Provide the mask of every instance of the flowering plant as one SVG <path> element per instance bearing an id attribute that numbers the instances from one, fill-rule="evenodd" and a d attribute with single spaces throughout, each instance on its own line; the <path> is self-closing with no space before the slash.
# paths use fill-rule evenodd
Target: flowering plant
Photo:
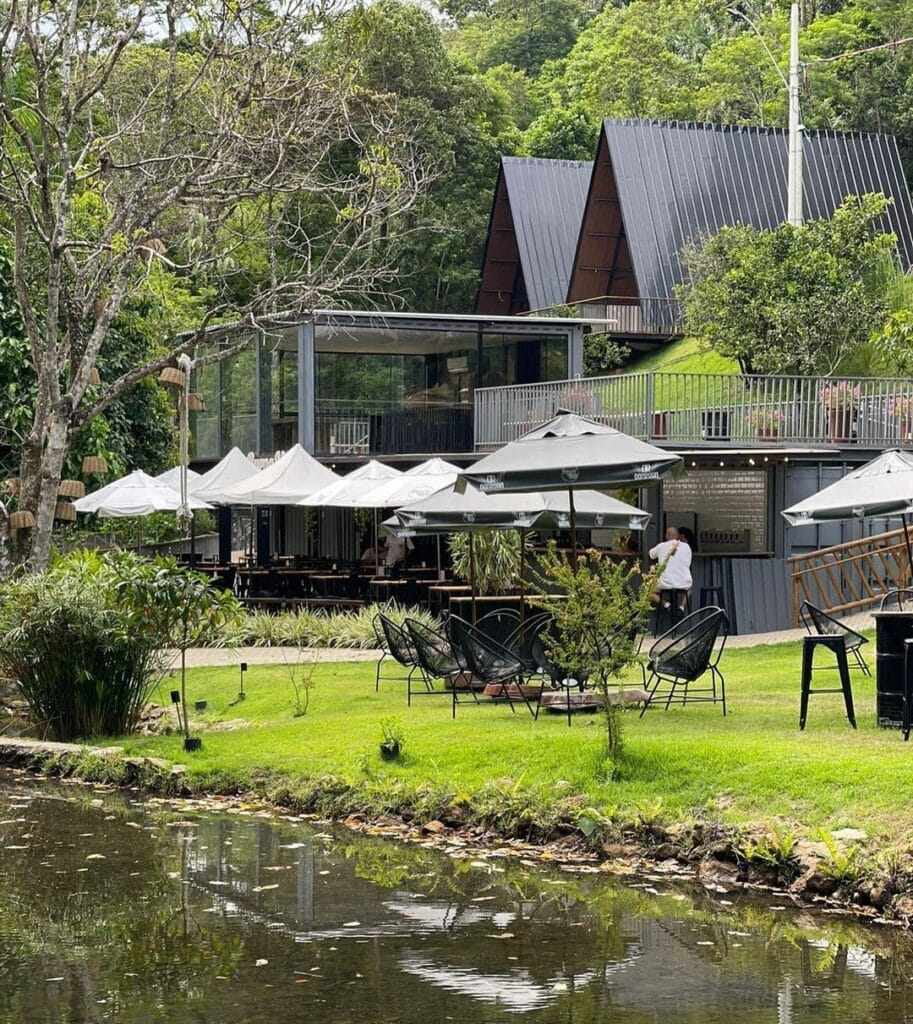
<path id="1" fill-rule="evenodd" d="M 913 417 L 913 395 L 895 395 L 890 398 L 888 404 L 888 414 L 899 419 L 909 418 Z"/>
<path id="2" fill-rule="evenodd" d="M 781 410 L 770 407 L 760 407 L 753 410 L 749 413 L 747 418 L 750 426 L 757 430 L 778 430 L 785 420 L 785 415 Z"/>
<path id="3" fill-rule="evenodd" d="M 856 408 L 860 397 L 860 385 L 853 386 L 849 381 L 841 380 L 839 381 L 826 383 L 822 386 L 820 394 L 821 402 L 825 408 L 833 410 L 840 410 Z"/>

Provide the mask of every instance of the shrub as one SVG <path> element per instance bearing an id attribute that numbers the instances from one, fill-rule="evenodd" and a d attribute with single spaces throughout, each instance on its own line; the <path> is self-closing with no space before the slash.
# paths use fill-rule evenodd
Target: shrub
<path id="1" fill-rule="evenodd" d="M 161 646 L 153 632 L 133 628 L 129 610 L 120 599 L 116 584 L 140 569 L 140 559 L 125 553 L 106 556 L 91 552 L 76 552 L 54 560 L 45 573 L 8 582 L 0 590 L 0 664 L 5 675 L 17 681 L 35 723 L 59 741 L 94 735 L 119 734 L 132 730 L 163 667 Z"/>
<path id="2" fill-rule="evenodd" d="M 132 731 L 151 692 L 163 672 L 168 646 L 183 647 L 224 624 L 225 614 L 237 606 L 232 597 L 215 592 L 203 577 L 183 570 L 173 559 L 145 560 L 133 554 L 78 551 L 56 558 L 42 575 L 22 576 L 0 587 L 0 672 L 17 681 L 35 723 L 60 741 L 96 735 L 117 735 Z"/>
<path id="3" fill-rule="evenodd" d="M 357 612 L 343 612 L 333 613 L 305 610 L 275 614 L 253 612 L 241 615 L 230 621 L 206 642 L 214 645 L 218 643 L 234 646 L 258 646 L 325 647 L 341 649 L 366 650 L 376 648 L 377 642 L 372 623 L 379 609 L 400 625 L 407 616 L 438 629 L 440 623 L 429 613 L 419 608 L 402 608 L 394 604 L 364 607 Z"/>

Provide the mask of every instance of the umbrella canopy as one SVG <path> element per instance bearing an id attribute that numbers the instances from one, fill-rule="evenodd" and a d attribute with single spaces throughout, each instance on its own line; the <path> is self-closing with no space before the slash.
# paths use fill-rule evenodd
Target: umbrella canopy
<path id="1" fill-rule="evenodd" d="M 556 417 L 478 461 L 462 473 L 460 478 L 487 492 L 543 491 L 585 487 L 615 488 L 625 486 L 646 486 L 654 483 L 682 466 L 681 457 L 576 414 L 561 410 Z"/>
<path id="2" fill-rule="evenodd" d="M 171 486 L 141 471 L 136 471 L 74 502 L 74 506 L 78 512 L 93 513 L 105 518 L 120 518 L 132 516 L 144 516 L 158 511 L 176 512 L 181 502 L 180 494 Z M 188 505 L 191 510 L 206 509 L 211 507 L 192 495 L 188 500 Z"/>
<path id="3" fill-rule="evenodd" d="M 155 479 L 166 484 L 179 492 L 181 485 L 181 466 L 176 466 L 156 476 Z M 200 478 L 200 474 L 188 468 L 187 472 L 188 492 L 193 493 L 195 489 L 195 484 Z"/>
<path id="4" fill-rule="evenodd" d="M 240 483 L 226 489 L 223 495 L 224 503 L 234 505 L 255 505 L 260 506 L 293 505 L 317 490 L 339 479 L 338 475 L 322 465 L 302 448 L 300 444 L 296 444 L 280 458 L 264 469 Z"/>
<path id="5" fill-rule="evenodd" d="M 477 531 L 492 529 L 568 529 L 570 525 L 570 501 L 566 492 L 546 493 L 503 493 L 487 494 L 469 485 L 462 494 L 453 488 L 437 492 L 429 497 L 397 510 L 395 516 L 382 524 L 392 533 L 398 528 L 418 533 Z M 611 497 L 592 490 L 583 490 L 575 495 L 577 528 L 602 528 L 632 530 L 643 530 L 650 521 L 650 514 Z"/>
<path id="6" fill-rule="evenodd" d="M 361 499 L 381 481 L 397 480 L 403 476 L 402 471 L 374 460 L 370 461 L 301 500 L 298 504 L 311 507 L 375 507 L 361 503 Z"/>
<path id="7" fill-rule="evenodd" d="M 819 524 L 854 518 L 902 516 L 913 514 L 913 455 L 896 449 L 886 452 L 827 487 L 785 510 L 781 513 L 791 526 Z"/>
<path id="8" fill-rule="evenodd" d="M 414 467 L 400 476 L 383 481 L 364 495 L 358 503 L 359 507 L 372 508 L 397 508 L 420 500 L 446 488 L 452 488 L 460 471 L 458 467 L 438 457 L 434 457 Z"/>
<path id="9" fill-rule="evenodd" d="M 259 472 L 258 467 L 235 446 L 220 462 L 196 480 L 191 488 L 191 493 L 212 504 L 227 504 L 225 497 L 228 490 L 249 479 Z"/>

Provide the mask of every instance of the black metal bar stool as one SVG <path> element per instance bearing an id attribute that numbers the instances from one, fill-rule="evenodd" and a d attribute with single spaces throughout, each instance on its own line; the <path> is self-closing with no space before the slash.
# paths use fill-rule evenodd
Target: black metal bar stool
<path id="1" fill-rule="evenodd" d="M 712 558 L 707 561 L 703 583 L 699 592 L 699 608 L 710 606 L 724 607 L 724 587 L 722 577 L 722 569 L 718 559 Z"/>
<path id="2" fill-rule="evenodd" d="M 654 636 L 658 636 L 674 626 L 690 612 L 690 602 L 689 591 L 684 589 L 664 589 L 659 590 L 659 604 L 655 606 L 653 629 Z M 664 615 L 666 619 L 666 624 L 663 628 Z"/>
<path id="3" fill-rule="evenodd" d="M 848 720 L 853 728 L 857 729 L 854 710 L 845 639 L 843 635 L 823 634 L 814 634 L 803 637 L 803 651 L 801 685 L 800 730 L 804 730 L 807 718 L 808 702 L 810 694 L 835 693 L 843 693 Z M 811 689 L 814 652 L 819 647 L 825 647 L 835 653 L 841 686 L 838 688 Z"/>

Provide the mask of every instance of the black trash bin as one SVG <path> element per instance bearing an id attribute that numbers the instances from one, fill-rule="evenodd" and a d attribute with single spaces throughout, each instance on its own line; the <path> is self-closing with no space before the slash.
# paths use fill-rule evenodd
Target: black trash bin
<path id="1" fill-rule="evenodd" d="M 877 726 L 884 728 L 902 728 L 902 719 L 904 682 L 904 640 L 913 637 L 913 612 L 891 611 L 874 612 L 876 624 L 876 710 Z"/>

